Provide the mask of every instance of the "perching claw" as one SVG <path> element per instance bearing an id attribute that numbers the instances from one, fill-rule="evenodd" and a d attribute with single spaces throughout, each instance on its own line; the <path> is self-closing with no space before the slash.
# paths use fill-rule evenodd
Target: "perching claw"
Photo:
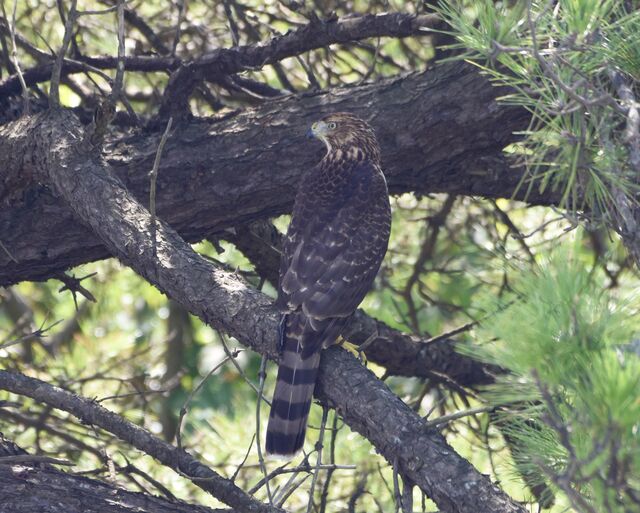
<path id="1" fill-rule="evenodd" d="M 341 347 L 355 356 L 361 362 L 365 365 L 367 364 L 367 359 L 365 353 L 361 347 L 346 340 L 343 336 L 339 336 L 335 344 L 342 346 Z"/>

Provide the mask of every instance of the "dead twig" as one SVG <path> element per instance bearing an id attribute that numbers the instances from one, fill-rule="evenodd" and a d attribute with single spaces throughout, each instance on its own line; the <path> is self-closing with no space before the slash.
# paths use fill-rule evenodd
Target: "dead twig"
<path id="1" fill-rule="evenodd" d="M 67 290 L 71 292 L 74 302 L 76 313 L 79 310 L 76 295 L 78 293 L 84 297 L 89 301 L 96 303 L 97 301 L 94 295 L 87 289 L 81 285 L 81 281 L 95 276 L 98 272 L 94 272 L 82 277 L 77 278 L 73 275 L 70 276 L 64 273 L 58 274 L 54 277 L 64 284 L 57 292 L 61 293 Z"/>
<path id="2" fill-rule="evenodd" d="M 260 441 L 261 433 L 260 412 L 264 387 L 266 376 L 266 370 L 267 358 L 263 355 L 259 372 L 259 390 L 256 407 L 256 446 L 260 468 L 265 478 L 265 484 L 270 505 L 273 505 L 274 503 L 267 472 Z"/>
<path id="3" fill-rule="evenodd" d="M 37 339 L 46 336 L 46 333 L 54 327 L 62 322 L 62 319 L 58 320 L 46 327 L 43 327 L 47 320 L 46 317 L 42 324 L 39 328 L 32 332 L 7 342 L 0 344 L 0 349 L 5 349 L 12 346 L 23 342 Z"/>
<path id="4" fill-rule="evenodd" d="M 322 459 L 324 436 L 328 413 L 328 408 L 324 405 L 319 436 L 316 446 L 317 452 L 317 457 L 315 469 L 313 476 L 309 493 L 309 498 L 306 513 L 311 513 L 314 503 L 313 499 L 315 488 L 319 473 L 319 469 L 322 464 Z"/>
<path id="5" fill-rule="evenodd" d="M 11 60 L 19 79 L 22 89 L 22 93 L 24 105 L 24 111 L 23 113 L 28 115 L 30 111 L 30 106 L 27 86 L 19 62 L 17 55 L 16 34 L 16 14 L 18 1 L 14 0 L 11 23 L 8 22 L 8 18 L 5 10 L 4 1 L 0 2 L 4 19 L 7 20 L 7 24 L 10 36 L 12 46 L 11 53 Z M 15 260 L 2 244 L 2 247 L 12 260 Z"/>
<path id="6" fill-rule="evenodd" d="M 150 230 L 153 243 L 153 256 L 154 262 L 157 258 L 156 221 L 156 192 L 158 171 L 161 159 L 162 153 L 170 132 L 173 120 L 171 116 L 168 121 L 164 132 L 160 140 L 156 153 L 152 169 L 149 175 L 150 181 L 150 189 L 149 210 L 151 215 L 150 226 Z"/>
<path id="7" fill-rule="evenodd" d="M 236 357 L 239 353 L 243 351 L 242 349 L 238 349 L 233 353 L 226 357 L 213 367 L 207 374 L 189 394 L 180 411 L 178 422 L 176 429 L 176 441 L 178 448 L 182 448 L 182 441 L 181 434 L 183 421 L 188 411 L 189 405 L 195 396 L 206 382 L 213 374 L 230 360 Z"/>
<path id="8" fill-rule="evenodd" d="M 65 24 L 65 30 L 62 45 L 59 51 L 54 64 L 51 77 L 49 101 L 51 108 L 57 108 L 60 106 L 59 87 L 64 59 L 72 37 L 73 30 L 73 26 L 77 18 L 77 13 L 76 9 L 77 5 L 77 0 L 71 0 L 71 3 Z"/>

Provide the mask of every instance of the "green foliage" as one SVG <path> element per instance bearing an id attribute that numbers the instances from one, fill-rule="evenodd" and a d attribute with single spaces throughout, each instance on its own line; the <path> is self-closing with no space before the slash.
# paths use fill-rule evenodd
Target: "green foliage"
<path id="1" fill-rule="evenodd" d="M 640 488 L 640 436 L 640 356 L 635 341 L 640 330 L 638 318 L 640 304 L 637 293 L 621 299 L 607 290 L 601 274 L 588 269 L 576 245 L 572 251 L 560 250 L 531 272 L 522 269 L 510 292 L 498 298 L 485 298 L 485 308 L 489 316 L 475 336 L 479 344 L 460 347 L 463 352 L 511 371 L 484 392 L 484 397 L 499 407 L 507 435 L 519 442 L 515 461 L 566 493 L 578 511 L 592 511 L 581 508 L 581 500 L 592 504 L 596 511 L 631 512 Z M 571 498 L 572 491 L 581 499 Z"/>
<path id="2" fill-rule="evenodd" d="M 562 206 L 573 210 L 588 211 L 593 220 L 611 220 L 618 216 L 619 201 L 615 199 L 617 190 L 635 205 L 638 189 L 635 174 L 630 166 L 623 130 L 626 122 L 625 110 L 611 81 L 611 72 L 621 72 L 633 88 L 637 88 L 640 65 L 640 11 L 625 14 L 619 1 L 567 0 L 554 3 L 543 1 L 505 3 L 490 0 L 468 3 L 450 0 L 439 9 L 452 28 L 451 32 L 459 42 L 450 48 L 460 52 L 455 58 L 464 58 L 476 63 L 499 85 L 509 86 L 514 92 L 504 97 L 504 101 L 524 107 L 532 113 L 533 121 L 517 151 L 518 160 L 529 171 L 521 186 L 560 193 Z"/>

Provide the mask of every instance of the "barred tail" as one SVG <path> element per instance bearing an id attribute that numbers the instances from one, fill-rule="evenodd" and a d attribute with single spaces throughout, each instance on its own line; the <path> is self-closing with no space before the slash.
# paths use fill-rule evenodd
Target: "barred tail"
<path id="1" fill-rule="evenodd" d="M 266 435 L 266 450 L 268 454 L 290 457 L 300 450 L 304 442 L 308 416 L 310 408 L 320 361 L 320 346 L 315 351 L 303 350 L 301 342 L 305 329 L 301 322 L 300 316 L 295 315 L 285 321 L 282 337 L 283 341 L 282 355 L 279 367 Z"/>

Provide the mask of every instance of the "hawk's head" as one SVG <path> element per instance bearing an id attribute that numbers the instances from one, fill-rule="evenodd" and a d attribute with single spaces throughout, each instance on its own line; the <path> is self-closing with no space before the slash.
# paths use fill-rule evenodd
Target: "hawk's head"
<path id="1" fill-rule="evenodd" d="M 321 139 L 325 144 L 329 153 L 341 149 L 343 156 L 347 157 L 353 153 L 354 157 L 360 149 L 361 156 L 379 161 L 379 149 L 373 129 L 366 122 L 352 114 L 341 112 L 327 115 L 311 126 L 307 133 L 308 137 Z"/>

